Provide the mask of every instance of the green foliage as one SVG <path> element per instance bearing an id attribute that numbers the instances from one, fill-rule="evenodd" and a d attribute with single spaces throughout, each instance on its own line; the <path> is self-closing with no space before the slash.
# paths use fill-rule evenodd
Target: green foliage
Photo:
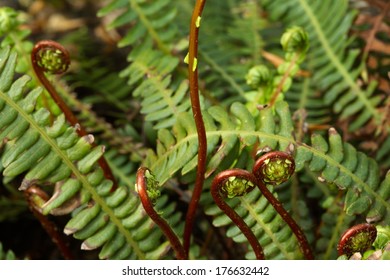
<path id="1" fill-rule="evenodd" d="M 69 76 L 59 78 L 49 77 L 57 90 L 90 134 L 81 137 L 39 85 L 30 63 L 30 52 L 34 41 L 39 37 L 28 28 L 31 23 L 18 12 L 6 7 L 0 8 L 0 158 L 0 213 L 0 221 L 17 220 L 28 204 L 18 192 L 25 192 L 30 186 L 37 186 L 50 196 L 39 210 L 45 215 L 66 217 L 65 233 L 81 241 L 82 250 L 95 250 L 97 259 L 174 259 L 168 240 L 146 213 L 134 188 L 137 169 L 142 166 L 149 168 L 156 178 L 150 195 L 157 213 L 163 216 L 179 236 L 183 233 L 185 212 L 191 197 L 197 169 L 198 136 L 192 112 L 184 57 L 187 53 L 189 21 L 193 3 L 182 0 L 112 0 L 96 9 L 94 21 L 103 22 L 109 19 L 106 32 L 113 32 L 121 38 L 110 46 L 94 37 L 90 27 L 70 32 L 61 39 L 71 51 L 72 63 Z M 277 150 L 290 153 L 295 161 L 295 174 L 282 186 L 267 186 L 303 229 L 317 259 L 337 259 L 337 244 L 343 232 L 354 224 L 365 222 L 374 223 L 381 232 L 373 249 L 382 251 L 381 259 L 386 259 L 390 218 L 390 189 L 388 124 L 381 115 L 386 103 L 375 82 L 366 83 L 362 76 L 366 61 L 359 55 L 362 47 L 350 34 L 356 14 L 346 0 L 309 1 L 305 0 L 207 1 L 200 30 L 198 66 L 200 82 L 201 104 L 207 136 L 206 180 L 198 211 L 190 254 L 191 258 L 222 258 L 228 250 L 225 242 L 232 238 L 232 251 L 241 252 L 232 257 L 254 259 L 255 255 L 244 234 L 215 204 L 210 195 L 210 182 L 219 171 L 236 168 L 251 170 L 257 157 L 266 152 Z M 227 203 L 244 219 L 263 247 L 267 259 L 302 259 L 298 241 L 290 228 L 256 187 L 252 192 L 240 197 L 227 196 Z M 106 178 L 104 170 L 97 160 L 104 156 L 118 184 Z M 365 150 L 368 140 L 377 141 L 377 145 L 369 151 Z M 7 255 L 0 246 L 0 256 Z M 218 238 L 210 232 L 218 232 Z M 368 134 L 372 139 L 363 138 Z M 241 184 L 232 187 L 242 188 Z"/>
<path id="2" fill-rule="evenodd" d="M 0 244 L 0 260 L 15 260 L 16 258 L 15 254 L 11 250 L 5 251 L 3 248 L 3 246 L 1 242 Z"/>
<path id="3" fill-rule="evenodd" d="M 359 53 L 359 49 L 351 49 L 352 40 L 347 37 L 356 14 L 348 9 L 348 0 L 309 1 L 305 0 L 285 1 L 281 0 L 271 1 L 261 1 L 274 19 L 283 19 L 283 24 L 304 26 L 309 35 L 311 46 L 309 52 L 308 70 L 313 74 L 312 82 L 315 88 L 324 92 L 323 100 L 327 105 L 332 104 L 334 112 L 340 115 L 341 120 L 356 116 L 350 122 L 349 130 L 353 131 L 363 126 L 372 118 L 378 125 L 381 118 L 378 108 L 382 98 L 374 93 L 377 84 L 373 81 L 365 88 L 359 84 L 358 80 L 364 66 L 363 61 L 359 64 L 357 60 Z"/>
<path id="4" fill-rule="evenodd" d="M 39 88 L 24 94 L 24 88 L 29 79 L 26 75 L 14 81 L 13 79 L 16 56 L 8 47 L 1 50 L 0 78 L 1 90 L 0 95 L 1 135 L 0 140 L 3 144 L 1 162 L 4 169 L 2 174 L 6 177 L 14 177 L 26 172 L 20 187 L 21 191 L 33 184 L 48 183 L 57 183 L 61 182 L 59 188 L 42 208 L 43 214 L 58 213 L 58 208 L 71 200 L 77 200 L 79 205 L 65 229 L 65 234 L 73 234 L 75 238 L 84 240 L 81 248 L 91 250 L 102 246 L 100 258 L 158 258 L 166 249 L 166 244 L 160 244 L 158 236 L 162 234 L 157 229 L 153 235 L 148 235 L 149 229 L 153 227 L 150 220 L 140 209 L 141 206 L 137 198 L 128 187 L 120 187 L 111 192 L 112 182 L 104 178 L 102 170 L 95 164 L 104 151 L 102 147 L 91 147 L 94 138 L 90 135 L 83 137 L 78 137 L 75 128 L 67 126 L 62 115 L 50 125 L 50 114 L 43 108 L 35 110 L 36 100 L 41 92 Z M 140 230 L 132 231 L 135 227 Z"/>

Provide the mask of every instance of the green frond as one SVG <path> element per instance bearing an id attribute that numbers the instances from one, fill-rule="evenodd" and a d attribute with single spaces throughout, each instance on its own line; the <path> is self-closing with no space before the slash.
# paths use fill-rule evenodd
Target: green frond
<path id="1" fill-rule="evenodd" d="M 261 50 L 264 44 L 260 31 L 265 24 L 262 18 L 258 16 L 260 12 L 260 5 L 255 1 L 217 1 L 207 3 L 208 7 L 205 12 L 204 17 L 204 24 L 208 26 L 200 34 L 202 42 L 199 47 L 200 53 L 200 77 L 206 84 L 208 88 L 214 89 L 208 93 L 225 105 L 230 105 L 234 102 L 240 100 L 245 100 L 245 92 L 248 88 L 245 82 L 245 75 L 241 74 L 247 72 L 249 68 L 261 62 Z M 218 33 L 218 40 L 215 39 Z"/>
<path id="2" fill-rule="evenodd" d="M 66 226 L 65 233 L 73 234 L 75 238 L 84 240 L 82 248 L 89 250 L 102 247 L 100 258 L 124 258 L 151 259 L 160 258 L 167 250 L 169 244 L 160 242 L 161 233 L 143 210 L 137 195 L 127 187 L 122 186 L 112 191 L 113 182 L 104 178 L 103 171 L 96 163 L 103 154 L 105 148 L 100 146 L 92 147 L 93 135 L 78 137 L 76 129 L 67 125 L 62 114 L 51 125 L 50 114 L 44 109 L 35 109 L 36 100 L 41 92 L 40 88 L 25 92 L 25 87 L 29 79 L 26 75 L 14 81 L 14 70 L 16 63 L 16 54 L 8 48 L 3 48 L 0 52 L 0 142 L 3 146 L 1 152 L 1 163 L 4 168 L 2 172 L 5 177 L 13 177 L 23 174 L 24 178 L 19 189 L 24 190 L 33 184 L 57 183 L 57 188 L 52 197 L 43 205 L 42 214 L 56 213 L 62 207 L 66 207 L 67 202 L 76 200 L 80 206 L 73 211 L 73 217 Z"/>
<path id="3" fill-rule="evenodd" d="M 334 129 L 330 129 L 328 139 L 314 133 L 311 138 L 311 146 L 304 144 L 297 147 L 296 158 L 296 170 L 300 171 L 307 163 L 310 170 L 319 174 L 321 180 L 325 181 L 329 184 L 334 183 L 342 190 L 346 190 L 346 195 L 344 209 L 348 215 L 367 214 L 366 219 L 370 221 L 377 221 L 382 219 L 389 214 L 390 207 L 388 190 L 389 186 L 386 180 L 381 184 L 380 179 L 379 167 L 375 161 L 367 156 L 363 153 L 356 150 L 351 144 L 343 142 L 340 135 Z"/>
<path id="4" fill-rule="evenodd" d="M 141 48 L 131 52 L 136 53 L 135 57 L 129 60 L 130 65 L 121 72 L 121 77 L 129 77 L 128 84 L 134 88 L 133 95 L 141 99 L 141 113 L 146 115 L 145 120 L 153 123 L 156 129 L 164 127 L 170 127 L 175 123 L 177 115 L 183 112 L 190 110 L 190 101 L 188 95 L 188 82 L 184 80 L 172 82 L 172 77 L 170 73 L 174 71 L 178 64 L 178 59 L 174 57 L 168 56 L 161 58 L 162 52 L 151 50 L 144 50 Z M 148 76 L 148 80 L 143 78 Z"/>
<path id="5" fill-rule="evenodd" d="M 337 245 L 339 241 L 340 237 L 345 230 L 350 227 L 352 223 L 356 220 L 356 216 L 350 216 L 345 213 L 339 203 L 341 202 L 339 198 L 335 198 L 331 204 L 331 205 L 326 208 L 326 212 L 321 216 L 321 223 L 319 229 L 319 235 L 316 241 L 315 248 L 317 254 L 319 259 L 333 259 L 337 258 Z"/>
<path id="6" fill-rule="evenodd" d="M 121 13 L 117 18 L 110 23 L 110 28 L 118 28 L 125 25 L 131 25 L 131 27 L 118 44 L 119 47 L 131 46 L 132 48 L 127 58 L 129 65 L 120 73 L 121 77 L 128 80 L 128 84 L 132 90 L 134 96 L 141 99 L 141 113 L 145 114 L 146 120 L 152 122 L 156 128 L 169 127 L 175 123 L 177 114 L 181 112 L 189 110 L 190 106 L 189 100 L 185 100 L 188 86 L 184 79 L 180 77 L 180 71 L 175 82 L 172 82 L 172 74 L 176 71 L 179 64 L 179 58 L 171 54 L 174 47 L 177 33 L 177 29 L 174 23 L 177 15 L 177 9 L 169 0 L 147 1 L 140 2 L 135 0 L 128 1 L 114 0 L 99 12 L 99 16 L 105 16 L 120 9 Z"/>
<path id="7" fill-rule="evenodd" d="M 335 113 L 339 114 L 342 119 L 353 118 L 349 128 L 351 132 L 365 125 L 372 118 L 376 123 L 380 122 L 380 113 L 377 107 L 381 103 L 381 98 L 375 94 L 376 83 L 372 82 L 364 89 L 358 81 L 363 69 L 363 63 L 358 61 L 359 50 L 350 49 L 352 40 L 349 38 L 348 34 L 355 16 L 353 11 L 348 10 L 348 0 L 337 1 L 333 0 L 320 1 L 292 0 L 286 1 L 282 0 L 272 1 L 261 1 L 273 19 L 282 19 L 283 24 L 303 26 L 309 34 L 310 48 L 308 55 L 307 70 L 313 75 L 312 84 L 324 94 L 323 101 L 328 105 L 332 105 Z"/>
<path id="8" fill-rule="evenodd" d="M 99 11 L 98 16 L 101 17 L 120 10 L 120 14 L 109 24 L 109 28 L 118 28 L 127 25 L 131 25 L 131 29 L 129 31 L 122 39 L 119 43 L 119 47 L 133 45 L 138 41 L 143 40 L 147 37 L 152 39 L 157 48 L 161 50 L 165 53 L 169 53 L 172 47 L 170 43 L 176 34 L 176 29 L 172 23 L 173 19 L 176 17 L 177 11 L 174 5 L 173 6 L 169 0 L 145 1 L 131 0 L 112 0 L 111 2 Z"/>

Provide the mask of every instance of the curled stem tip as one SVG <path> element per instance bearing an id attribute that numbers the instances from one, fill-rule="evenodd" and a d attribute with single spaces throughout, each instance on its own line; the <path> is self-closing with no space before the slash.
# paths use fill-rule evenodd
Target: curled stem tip
<path id="1" fill-rule="evenodd" d="M 45 71 L 52 74 L 61 74 L 65 72 L 70 65 L 70 56 L 68 51 L 62 45 L 57 42 L 49 40 L 43 40 L 35 44 L 31 53 L 31 60 L 34 71 L 38 79 L 45 88 L 63 113 L 68 122 L 73 126 L 77 128 L 77 132 L 80 136 L 84 136 L 88 135 L 87 131 L 80 123 L 77 118 L 60 96 L 54 86 L 50 82 L 45 75 Z M 114 182 L 112 190 L 113 192 L 117 187 L 117 182 L 108 164 L 103 156 L 97 161 L 103 170 L 106 178 Z M 91 144 L 95 147 L 95 142 Z"/>
<path id="2" fill-rule="evenodd" d="M 354 253 L 359 252 L 363 253 L 371 247 L 375 240 L 377 235 L 377 230 L 375 226 L 367 223 L 362 223 L 364 224 L 359 224 L 352 227 L 345 231 L 342 236 L 338 244 L 337 248 L 339 256 L 343 255 L 347 255 L 349 257 L 353 255 Z"/>
<path id="3" fill-rule="evenodd" d="M 189 258 L 185 251 L 179 239 L 173 230 L 167 222 L 155 211 L 153 206 L 155 203 L 157 198 L 160 196 L 159 185 L 154 176 L 148 168 L 142 167 L 138 169 L 136 179 L 136 189 L 139 195 L 142 204 L 144 209 L 147 214 L 157 225 L 161 229 L 163 233 L 169 241 L 172 247 L 176 254 L 177 259 L 183 260 Z"/>
<path id="4" fill-rule="evenodd" d="M 263 250 L 257 238 L 242 218 L 224 201 L 224 197 L 229 197 L 242 196 L 253 190 L 256 185 L 256 180 L 252 174 L 246 170 L 236 169 L 228 170 L 219 173 L 214 179 L 211 188 L 211 194 L 216 204 L 235 224 L 245 236 L 253 249 L 257 259 L 264 260 L 265 258 Z"/>
<path id="5" fill-rule="evenodd" d="M 32 61 L 33 65 L 37 65 L 42 71 L 47 72 L 53 74 L 61 74 L 67 71 L 67 70 L 70 65 L 70 56 L 67 50 L 60 44 L 54 41 L 45 40 L 37 43 L 34 47 L 32 54 Z"/>
<path id="6" fill-rule="evenodd" d="M 278 185 L 286 181 L 291 177 L 295 170 L 295 162 L 292 156 L 287 153 L 279 151 L 272 151 L 274 152 L 269 152 L 260 157 L 255 163 L 252 171 L 256 178 L 263 182 L 267 184 Z"/>

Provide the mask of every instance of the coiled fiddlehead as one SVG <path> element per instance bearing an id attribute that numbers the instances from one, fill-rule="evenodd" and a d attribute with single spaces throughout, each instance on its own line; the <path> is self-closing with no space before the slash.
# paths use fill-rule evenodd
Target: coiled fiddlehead
<path id="1" fill-rule="evenodd" d="M 45 71 L 52 74 L 61 74 L 65 72 L 70 65 L 70 56 L 68 51 L 60 44 L 54 41 L 48 40 L 44 40 L 36 43 L 31 53 L 31 60 L 34 71 L 37 77 L 41 83 L 49 93 L 52 98 L 64 114 L 69 123 L 73 126 L 77 127 L 77 133 L 81 136 L 86 136 L 88 133 L 79 122 L 77 118 L 59 95 L 53 85 L 49 81 L 45 75 Z M 98 161 L 104 172 L 106 178 L 114 182 L 112 190 L 116 189 L 117 185 L 116 181 L 110 168 L 103 156 Z M 95 147 L 95 142 L 91 144 Z"/>
<path id="2" fill-rule="evenodd" d="M 258 259 L 265 259 L 260 245 L 253 233 L 240 216 L 222 200 L 221 193 L 230 198 L 236 196 L 242 196 L 253 190 L 256 185 L 264 196 L 288 225 L 296 237 L 298 241 L 301 251 L 306 259 L 314 259 L 310 246 L 302 230 L 290 215 L 268 189 L 266 184 L 278 185 L 288 180 L 294 172 L 295 166 L 293 157 L 287 153 L 279 151 L 274 151 L 262 155 L 256 162 L 251 173 L 247 171 L 239 169 L 226 170 L 220 173 L 215 177 L 211 188 L 211 192 L 214 200 L 218 206 L 240 229 L 247 238 L 251 245 Z"/>
<path id="3" fill-rule="evenodd" d="M 153 205 L 158 197 L 160 196 L 159 185 L 151 171 L 144 167 L 142 167 L 137 170 L 136 188 L 142 203 L 144 209 L 148 215 L 159 227 L 170 242 L 171 245 L 176 254 L 177 259 L 187 259 L 188 257 L 179 239 L 175 233 L 166 221 L 154 210 Z"/>
<path id="4" fill-rule="evenodd" d="M 370 248 L 374 242 L 376 238 L 377 234 L 377 230 L 375 226 L 371 224 L 363 223 L 364 224 L 359 224 L 352 227 L 345 231 L 341 238 L 337 247 L 338 252 L 339 256 L 343 255 L 347 255 L 348 258 L 357 252 L 364 252 Z"/>
<path id="5" fill-rule="evenodd" d="M 238 227 L 248 240 L 253 249 L 257 259 L 263 260 L 265 258 L 263 250 L 259 242 L 254 234 L 248 226 L 240 216 L 224 201 L 223 197 L 231 198 L 237 196 L 242 196 L 253 190 L 256 185 L 256 180 L 252 173 L 245 170 L 237 169 L 232 169 L 230 170 L 226 170 L 218 174 L 213 180 L 211 188 L 211 194 L 216 204 Z"/>
<path id="6" fill-rule="evenodd" d="M 295 164 L 294 160 L 292 156 L 286 153 L 278 151 L 274 151 L 265 154 L 257 160 L 253 168 L 252 172 L 258 179 L 266 184 L 279 185 L 284 182 L 288 180 L 295 171 Z"/>

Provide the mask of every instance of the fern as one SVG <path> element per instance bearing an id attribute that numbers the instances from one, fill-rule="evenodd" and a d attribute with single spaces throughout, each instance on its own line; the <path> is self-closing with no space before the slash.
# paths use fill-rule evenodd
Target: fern
<path id="1" fill-rule="evenodd" d="M 176 28 L 172 23 L 175 18 L 177 11 L 175 7 L 171 4 L 169 0 L 149 1 L 141 2 L 134 0 L 129 1 L 115 0 L 99 12 L 99 16 L 104 16 L 120 9 L 123 11 L 115 20 L 110 23 L 110 28 L 117 28 L 129 24 L 133 27 L 129 31 L 121 40 L 118 44 L 119 47 L 131 46 L 133 48 L 130 52 L 127 58 L 129 66 L 121 72 L 121 77 L 128 79 L 128 84 L 132 87 L 134 96 L 142 98 L 141 104 L 142 108 L 141 112 L 146 115 L 146 120 L 154 123 L 156 128 L 168 127 L 172 126 L 178 113 L 189 110 L 190 105 L 189 102 L 183 102 L 188 87 L 186 82 L 172 82 L 172 75 L 179 63 L 179 59 L 171 54 L 173 47 L 172 40 L 176 34 Z M 143 78 L 148 76 L 148 80 Z"/>
<path id="2" fill-rule="evenodd" d="M 102 154 L 104 149 L 99 146 L 92 148 L 91 143 L 94 137 L 90 136 L 80 138 L 76 133 L 75 128 L 67 126 L 62 115 L 56 119 L 54 123 L 50 125 L 49 113 L 43 108 L 35 110 L 36 100 L 41 92 L 39 88 L 32 90 L 24 95 L 24 89 L 29 79 L 26 75 L 13 82 L 14 69 L 16 62 L 16 55 L 8 48 L 3 48 L 0 54 L 1 61 L 0 70 L 0 140 L 3 145 L 1 161 L 4 168 L 3 175 L 7 177 L 14 177 L 24 173 L 24 179 L 20 187 L 23 191 L 34 183 L 60 183 L 60 190 L 54 193 L 53 197 L 43 206 L 42 213 L 48 214 L 72 199 L 78 200 L 81 206 L 75 210 L 73 217 L 66 226 L 65 232 L 83 240 L 82 249 L 93 249 L 102 247 L 100 258 L 159 258 L 162 253 L 166 251 L 167 244 L 158 242 L 162 232 L 156 229 L 152 235 L 148 234 L 153 225 L 151 221 L 141 210 L 141 206 L 137 197 L 128 187 L 120 187 L 111 193 L 112 182 L 104 178 L 102 170 L 94 164 Z"/>
<path id="3" fill-rule="evenodd" d="M 381 97 L 375 94 L 376 84 L 375 82 L 370 83 L 366 89 L 361 87 L 358 82 L 358 78 L 362 71 L 363 64 L 355 65 L 359 52 L 358 50 L 349 50 L 352 42 L 347 39 L 347 32 L 350 30 L 355 13 L 347 10 L 348 6 L 348 0 L 336 1 L 332 0 L 322 1 L 293 0 L 289 1 L 261 1 L 270 13 L 273 19 L 279 19 L 283 17 L 284 23 L 304 26 L 309 34 L 311 45 L 309 53 L 310 61 L 308 62 L 309 70 L 313 75 L 313 85 L 324 93 L 323 99 L 325 103 L 333 106 L 334 112 L 338 113 L 342 119 L 350 118 L 354 117 L 349 127 L 349 131 L 353 131 L 363 126 L 372 118 L 377 124 L 381 120 L 380 113 L 377 108 L 381 101 Z M 337 33 L 333 30 L 337 25 Z"/>
<path id="4" fill-rule="evenodd" d="M 347 6 L 347 1 L 268 0 L 222 1 L 208 1 L 202 20 L 199 45 L 199 62 L 201 105 L 207 136 L 207 152 L 206 181 L 201 199 L 190 252 L 190 258 L 225 256 L 220 246 L 212 252 L 207 249 L 215 239 L 223 245 L 229 239 L 233 240 L 232 250 L 240 249 L 239 255 L 251 259 L 257 257 L 245 235 L 215 204 L 210 193 L 212 179 L 221 171 L 234 168 L 251 170 L 258 155 L 272 150 L 289 152 L 295 159 L 296 174 L 282 186 L 267 186 L 302 228 L 318 259 L 335 259 L 337 243 L 344 230 L 363 221 L 388 227 L 390 206 L 389 144 L 381 107 L 384 103 L 374 81 L 365 86 L 360 79 L 366 65 L 359 61 L 359 44 L 349 34 L 356 13 Z M 79 240 L 84 250 L 95 250 L 100 259 L 172 259 L 169 242 L 145 211 L 134 188 L 136 172 L 141 165 L 149 168 L 155 175 L 163 195 L 157 199 L 155 209 L 180 237 L 184 228 L 183 213 L 191 196 L 197 170 L 198 136 L 188 96 L 189 86 L 183 61 L 186 54 L 189 17 L 193 4 L 187 1 L 157 0 L 112 0 L 98 12 L 99 20 L 111 18 L 108 28 L 117 31 L 121 38 L 116 48 L 110 45 L 115 62 L 104 63 L 112 58 L 101 59 L 94 40 L 88 38 L 93 32 L 70 32 L 69 45 L 77 44 L 79 55 L 73 54 L 74 71 L 66 83 L 61 79 L 54 79 L 55 86 L 91 134 L 80 138 L 75 127 L 71 127 L 58 109 L 52 110 L 52 100 L 48 97 L 49 106 L 41 102 L 44 95 L 34 79 L 29 59 L 31 46 L 28 28 L 18 20 L 12 22 L 11 28 L 0 31 L 3 40 L 0 52 L 0 169 L 7 192 L 16 192 L 15 183 L 23 193 L 32 186 L 40 188 L 51 197 L 38 205 L 44 215 L 65 215 L 65 233 Z M 261 244 L 268 259 L 299 259 L 303 257 L 298 241 L 289 226 L 257 189 L 245 196 L 227 201 L 244 220 Z M 259 106 L 262 101 L 251 99 L 245 79 L 249 68 L 260 63 L 279 66 L 267 87 L 280 90 L 270 106 Z M 282 29 L 288 25 L 304 26 L 310 37 L 310 48 L 305 60 L 291 62 L 287 70 L 280 58 L 283 54 L 279 42 Z M 360 144 L 366 144 L 349 130 L 374 131 L 378 126 L 382 134 L 373 153 L 363 153 Z M 104 156 L 119 184 L 116 189 L 96 161 Z M 0 199 L 3 210 L 10 205 L 7 195 Z M 108 146 L 96 146 L 94 136 Z M 13 210 L 24 211 L 26 205 L 24 201 L 19 209 L 11 205 Z M 338 132 L 346 126 L 351 129 Z M 0 219 L 11 217 L 3 214 Z"/>
<path id="5" fill-rule="evenodd" d="M 390 207 L 388 190 L 389 186 L 385 179 L 380 185 L 379 169 L 375 161 L 356 151 L 352 145 L 342 142 L 340 135 L 332 128 L 326 141 L 321 135 L 313 135 L 311 145 L 296 142 L 292 136 L 293 125 L 287 103 L 279 102 L 275 107 L 275 116 L 272 109 L 265 109 L 260 112 L 260 124 L 257 130 L 255 121 L 244 106 L 238 103 L 233 104 L 231 108 L 231 116 L 227 115 L 221 107 L 211 107 L 204 116 L 206 125 L 209 144 L 208 176 L 212 174 L 218 168 L 235 168 L 235 162 L 246 146 L 250 147 L 258 140 L 260 149 L 278 149 L 283 150 L 291 148 L 292 143 L 296 148 L 296 156 L 297 172 L 306 166 L 329 184 L 335 183 L 341 190 L 345 191 L 344 210 L 346 215 L 353 216 L 360 214 L 366 215 L 367 220 L 375 221 L 385 218 L 387 222 Z M 157 154 L 150 154 L 147 164 L 155 173 L 160 182 L 164 182 L 180 170 L 183 175 L 195 169 L 196 165 L 196 143 L 197 137 L 195 127 L 190 116 L 183 114 L 173 129 L 173 134 L 167 130 L 159 130 L 159 143 L 157 147 Z M 260 212 L 252 213 L 252 203 L 260 203 L 254 198 L 251 200 L 241 199 L 241 203 L 236 202 L 232 204 L 238 208 L 245 207 L 247 212 L 242 213 L 244 217 L 248 216 L 247 221 L 256 233 L 258 230 L 258 223 L 263 224 L 261 215 L 269 215 L 275 218 L 275 212 L 269 208 L 264 214 Z M 216 226 L 232 224 L 229 220 L 213 207 L 206 213 L 218 216 Z M 272 246 L 269 250 L 275 250 L 273 257 L 278 256 L 284 258 L 292 257 L 286 252 L 280 252 Z M 243 241 L 243 235 L 239 234 L 236 228 L 235 232 L 237 236 L 236 240 Z M 263 230 L 269 233 L 269 225 L 263 225 Z M 257 238 L 265 238 L 262 233 Z M 280 230 L 289 231 L 281 226 Z M 294 252 L 293 245 L 290 249 Z"/>

